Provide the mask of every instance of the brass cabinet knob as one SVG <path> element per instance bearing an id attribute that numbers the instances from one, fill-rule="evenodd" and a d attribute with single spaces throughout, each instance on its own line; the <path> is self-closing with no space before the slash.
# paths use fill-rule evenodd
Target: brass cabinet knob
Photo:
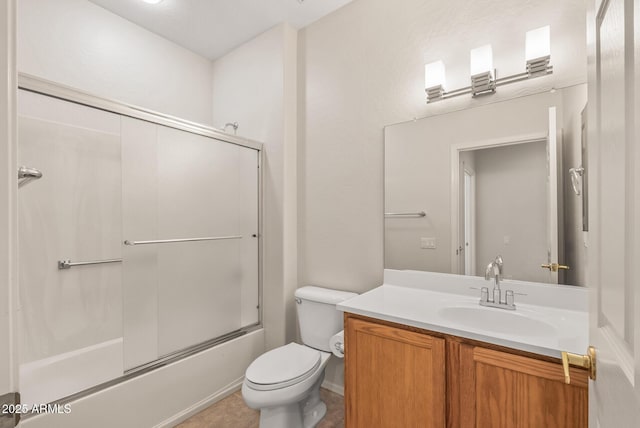
<path id="1" fill-rule="evenodd" d="M 570 379 L 569 364 L 587 369 L 589 372 L 589 379 L 596 380 L 596 351 L 593 346 L 589 346 L 587 354 L 584 355 L 576 354 L 564 351 L 561 352 L 565 382 L 566 384 L 570 384 Z"/>
<path id="2" fill-rule="evenodd" d="M 550 263 L 548 264 L 541 264 L 541 268 L 545 268 L 550 270 L 552 272 L 556 272 L 560 269 L 565 270 L 569 270 L 570 268 L 569 266 L 565 265 L 561 265 L 557 263 Z"/>

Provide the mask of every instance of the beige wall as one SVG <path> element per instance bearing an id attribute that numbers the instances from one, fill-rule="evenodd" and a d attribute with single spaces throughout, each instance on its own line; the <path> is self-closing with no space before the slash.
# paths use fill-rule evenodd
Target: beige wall
<path id="1" fill-rule="evenodd" d="M 438 3 L 415 0 L 392 2 L 384 0 L 357 0 L 300 31 L 299 70 L 299 178 L 300 284 L 314 284 L 360 292 L 371 289 L 382 282 L 383 256 L 383 199 L 381 190 L 383 182 L 383 125 L 458 109 L 555 86 L 586 82 L 584 4 L 580 1 L 514 1 L 471 2 L 459 0 Z M 484 43 L 493 43 L 495 65 L 500 76 L 522 71 L 524 67 L 524 35 L 526 31 L 551 23 L 553 75 L 543 78 L 499 88 L 497 95 L 473 100 L 468 96 L 426 106 L 424 92 L 424 63 L 439 59 L 445 60 L 450 87 L 468 86 L 468 50 Z"/>
<path id="2" fill-rule="evenodd" d="M 238 122 L 240 135 L 263 142 L 265 151 L 263 170 L 264 209 L 263 213 L 264 235 L 263 294 L 263 309 L 267 350 L 295 339 L 296 323 L 293 294 L 297 286 L 297 227 L 296 116 L 295 117 L 297 32 L 288 25 L 279 25 L 241 46 L 214 62 L 212 75 L 213 89 L 213 122 L 220 127 L 228 122 Z"/>

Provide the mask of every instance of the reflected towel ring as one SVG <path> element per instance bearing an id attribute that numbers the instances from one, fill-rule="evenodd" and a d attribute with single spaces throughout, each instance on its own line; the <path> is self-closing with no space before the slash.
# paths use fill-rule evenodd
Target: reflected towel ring
<path id="1" fill-rule="evenodd" d="M 579 196 L 581 195 L 581 188 L 580 178 L 584 175 L 585 169 L 581 166 L 577 168 L 570 168 L 569 172 L 571 180 L 574 193 Z"/>

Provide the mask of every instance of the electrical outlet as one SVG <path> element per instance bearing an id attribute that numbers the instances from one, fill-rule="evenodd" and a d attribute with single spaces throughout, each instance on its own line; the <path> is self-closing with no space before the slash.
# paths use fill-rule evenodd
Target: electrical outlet
<path id="1" fill-rule="evenodd" d="M 436 249 L 436 238 L 429 237 L 427 238 L 421 238 L 421 248 L 424 249 Z"/>

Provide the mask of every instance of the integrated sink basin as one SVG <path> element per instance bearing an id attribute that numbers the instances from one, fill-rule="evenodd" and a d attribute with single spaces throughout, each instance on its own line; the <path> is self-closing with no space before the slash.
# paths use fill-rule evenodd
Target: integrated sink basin
<path id="1" fill-rule="evenodd" d="M 468 328 L 497 333 L 530 336 L 549 336 L 556 335 L 557 331 L 554 326 L 544 321 L 530 317 L 518 311 L 510 311 L 492 308 L 462 306 L 464 307 L 445 307 L 438 310 L 438 315 L 444 319 L 453 323 L 461 325 Z"/>
<path id="2" fill-rule="evenodd" d="M 353 314 L 418 328 L 424 330 L 496 345 L 560 359 L 562 350 L 581 354 L 588 346 L 588 328 L 589 324 L 587 290 L 583 287 L 543 284 L 510 280 L 503 281 L 503 290 L 514 290 L 516 310 L 480 306 L 481 288 L 489 285 L 484 277 L 480 277 L 426 272 L 392 270 L 386 269 L 384 283 L 380 286 L 337 305 L 339 310 Z"/>

